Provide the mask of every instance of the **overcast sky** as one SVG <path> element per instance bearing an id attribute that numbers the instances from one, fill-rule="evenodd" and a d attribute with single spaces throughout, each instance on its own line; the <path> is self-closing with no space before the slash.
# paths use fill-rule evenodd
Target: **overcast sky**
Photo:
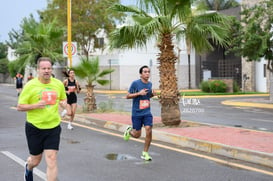
<path id="1" fill-rule="evenodd" d="M 8 40 L 8 34 L 12 29 L 19 30 L 19 26 L 21 22 L 24 17 L 28 17 L 31 13 L 37 16 L 37 10 L 41 10 L 46 8 L 47 0 L 3 0 L 1 1 L 0 10 L 0 42 L 5 42 L 3 41 Z"/>

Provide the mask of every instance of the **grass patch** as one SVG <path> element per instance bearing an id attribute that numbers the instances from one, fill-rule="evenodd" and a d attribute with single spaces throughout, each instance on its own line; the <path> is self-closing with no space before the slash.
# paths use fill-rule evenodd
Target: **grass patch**
<path id="1" fill-rule="evenodd" d="M 210 93 L 199 91 L 188 91 L 182 92 L 184 91 L 180 92 L 180 95 L 183 96 L 183 95 L 186 96 L 202 96 L 217 95 L 246 95 L 261 94 L 265 94 L 265 95 L 269 93 L 253 92 L 243 92 L 227 93 Z"/>

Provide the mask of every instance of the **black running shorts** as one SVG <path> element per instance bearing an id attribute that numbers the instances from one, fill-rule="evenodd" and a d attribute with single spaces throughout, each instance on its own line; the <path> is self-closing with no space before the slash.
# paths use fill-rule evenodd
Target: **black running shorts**
<path id="1" fill-rule="evenodd" d="M 25 127 L 25 132 L 27 140 L 28 147 L 29 149 L 29 153 L 32 155 L 38 155 L 42 153 L 43 151 L 48 149 L 53 150 L 59 150 L 61 128 L 59 124 L 57 127 L 50 129 L 40 129 L 36 127 L 30 123 L 26 122 Z"/>
<path id="2" fill-rule="evenodd" d="M 71 94 L 67 94 L 67 104 L 71 105 L 72 104 L 77 103 L 77 95 L 74 93 L 69 93 Z"/>

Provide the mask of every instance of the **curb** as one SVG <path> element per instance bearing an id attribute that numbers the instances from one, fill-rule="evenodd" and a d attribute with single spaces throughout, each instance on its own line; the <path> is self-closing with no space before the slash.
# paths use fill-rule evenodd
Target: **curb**
<path id="1" fill-rule="evenodd" d="M 189 148 L 205 152 L 223 156 L 239 160 L 241 160 L 261 165 L 273 168 L 273 154 L 266 153 L 235 147 L 218 143 L 211 142 L 207 141 L 173 134 L 164 132 L 154 129 L 153 130 L 153 140 L 162 141 L 168 143 L 174 144 L 180 146 Z M 76 114 L 76 122 L 81 123 L 87 125 L 92 125 L 99 126 L 104 128 L 113 130 L 118 131 L 123 133 L 127 126 L 127 124 L 118 123 L 110 121 L 91 118 L 87 118 L 86 116 L 82 115 Z M 142 138 L 146 135 L 142 134 L 141 136 Z"/>
<path id="2" fill-rule="evenodd" d="M 272 167 L 273 169 L 273 154 L 271 154 L 245 149 L 227 145 L 207 141 L 183 136 L 179 136 L 174 134 L 162 132 L 161 131 L 153 130 L 153 139 L 165 142 L 170 143 L 184 147 L 191 148 L 196 150 L 214 154 L 223 156 L 239 160 L 241 160 L 265 166 Z"/>
<path id="3" fill-rule="evenodd" d="M 231 101 L 227 100 L 229 101 L 222 101 L 221 104 L 232 106 L 247 107 L 253 107 L 262 108 L 273 109 L 273 104 L 261 103 L 250 102 L 236 101 Z"/>

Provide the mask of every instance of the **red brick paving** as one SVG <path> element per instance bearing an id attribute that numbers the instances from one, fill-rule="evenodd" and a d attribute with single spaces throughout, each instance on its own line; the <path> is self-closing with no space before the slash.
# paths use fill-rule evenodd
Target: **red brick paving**
<path id="1" fill-rule="evenodd" d="M 202 125 L 202 126 L 174 128 L 168 128 L 164 127 L 160 128 L 155 128 L 155 129 L 169 133 L 192 138 L 228 145 L 246 149 L 268 153 L 273 153 L 273 133 L 269 132 L 257 131 L 238 128 L 219 126 L 212 126 L 210 125 L 206 126 Z M 127 114 L 111 113 L 91 113 L 85 115 L 87 116 L 96 119 L 121 123 L 124 124 L 131 124 L 131 115 Z M 161 123 L 161 117 L 154 117 L 154 123 Z"/>

